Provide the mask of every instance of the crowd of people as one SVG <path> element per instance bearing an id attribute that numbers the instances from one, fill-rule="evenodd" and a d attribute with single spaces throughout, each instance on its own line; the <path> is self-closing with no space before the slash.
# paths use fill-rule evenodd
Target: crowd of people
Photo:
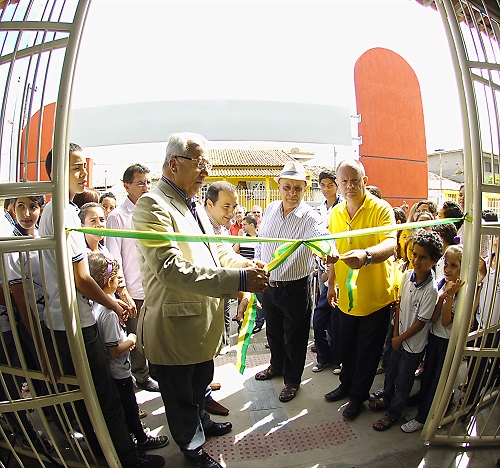
<path id="1" fill-rule="evenodd" d="M 458 203 L 446 201 L 441 208 L 429 200 L 394 208 L 383 199 L 379 188 L 369 185 L 362 162 L 345 160 L 333 171 L 321 171 L 318 182 L 325 199 L 317 211 L 303 201 L 310 179 L 301 163 L 287 162 L 275 179 L 281 197 L 264 208 L 258 205 L 247 211 L 239 202 L 236 187 L 228 182 L 213 182 L 209 187 L 202 205 L 198 197 L 211 168 L 206 139 L 194 133 L 171 134 L 167 145 L 161 179 L 152 190 L 149 168 L 135 163 L 123 173 L 126 200 L 118 207 L 115 195 L 85 188 L 88 177 L 83 149 L 72 143 L 69 148 L 69 204 L 65 213 L 65 225 L 161 233 L 215 234 L 235 236 L 234 243 L 136 239 L 69 232 L 67 244 L 73 267 L 81 328 L 94 385 L 112 441 L 123 466 L 163 467 L 164 457 L 144 452 L 168 445 L 168 436 L 151 436 L 139 420 L 148 414 L 139 408 L 134 394 L 137 389 L 161 393 L 171 436 L 187 459 L 199 467 L 221 467 L 203 448 L 206 438 L 225 435 L 232 430 L 231 422 L 214 423 L 209 414 L 228 415 L 230 410 L 213 399 L 212 391 L 221 387 L 214 381 L 214 358 L 229 345 L 232 300 L 239 299 L 235 318 L 240 327 L 251 293 L 257 294 L 259 304 L 253 332 L 265 330 L 270 354 L 270 366 L 254 375 L 257 382 L 281 376 L 284 384 L 278 399 L 285 404 L 295 398 L 300 389 L 312 322 L 317 360 L 312 372 L 317 373 L 330 367 L 341 383 L 324 396 L 327 402 L 347 401 L 342 413 L 346 419 L 355 420 L 367 400 L 369 409 L 386 413 L 373 424 L 374 431 L 386 431 L 402 417 L 420 367 L 424 369 L 418 399 L 418 412 L 400 427 L 405 433 L 421 430 L 428 415 L 446 354 L 458 296 L 464 292 L 464 281 L 460 277 L 464 221 L 419 229 L 378 232 L 338 239 L 327 257 L 319 258 L 303 244 L 271 272 L 266 269 L 279 242 L 259 242 L 259 238 L 309 239 L 354 230 L 444 218 L 463 218 L 463 188 Z M 35 253 L 9 255 L 9 285 L 34 368 L 75 375 L 58 283 L 55 251 L 42 252 L 44 279 Z M 42 196 L 11 198 L 5 207 L 13 236 L 53 236 L 52 201 L 46 204 Z M 86 441 L 96 454 L 102 453 L 84 404 L 80 401 L 74 406 Z M 22 425 L 30 436 L 26 443 L 50 451 L 51 443 L 34 430 L 24 412 L 19 412 L 19 419 L 7 414 L 11 426 Z M 492 275 L 497 244 L 484 237 L 480 279 Z M 3 293 L 0 304 L 0 325 L 5 342 L 13 339 Z M 40 359 L 35 346 L 53 332 L 62 370 L 52 348 Z M 371 392 L 376 373 L 385 373 L 384 388 Z M 23 291 L 23 277 L 27 274 L 40 291 Z M 318 288 L 317 301 L 310 288 L 312 277 L 317 277 Z M 6 382 L 12 396 L 19 394 L 14 380 Z M 16 356 L 0 355 L 1 363 L 16 362 Z M 52 153 L 48 153 L 46 167 L 50 177 L 52 170 Z M 484 212 L 483 217 L 489 221 L 497 219 L 493 212 Z M 33 326 L 30 311 L 36 314 L 37 326 Z M 475 325 L 486 319 L 478 314 Z M 44 389 L 32 389 L 39 396 Z"/>

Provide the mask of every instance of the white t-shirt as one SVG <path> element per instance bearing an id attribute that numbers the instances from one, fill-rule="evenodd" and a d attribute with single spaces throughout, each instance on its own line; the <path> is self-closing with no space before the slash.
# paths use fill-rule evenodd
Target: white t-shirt
<path id="1" fill-rule="evenodd" d="M 46 325 L 50 328 L 49 313 L 53 330 L 65 330 L 60 299 L 60 287 L 58 283 L 55 251 L 51 250 L 44 250 L 42 254 L 44 265 L 44 271 L 45 281 L 48 299 L 44 313 L 44 320 Z M 73 263 L 84 261 L 88 270 L 87 251 L 84 234 L 71 231 L 67 237 L 68 253 Z M 77 300 L 81 324 L 82 329 L 95 324 L 95 320 L 92 311 L 90 301 L 77 291 Z M 44 208 L 40 222 L 39 233 L 41 237 L 54 235 L 52 200 Z M 78 216 L 79 208 L 71 201 L 65 211 L 65 223 L 66 227 L 81 227 L 81 222 Z"/>
<path id="2" fill-rule="evenodd" d="M 414 353 L 419 353 L 423 351 L 427 343 L 428 335 L 428 326 L 436 305 L 438 297 L 438 290 L 434 275 L 432 271 L 426 280 L 418 284 L 415 281 L 415 275 L 413 270 L 407 270 L 404 275 L 401 285 L 401 294 L 399 318 L 399 334 L 401 335 L 406 331 L 414 324 L 416 319 L 425 323 L 425 325 L 423 329 L 403 342 L 403 347 L 407 352 Z"/>

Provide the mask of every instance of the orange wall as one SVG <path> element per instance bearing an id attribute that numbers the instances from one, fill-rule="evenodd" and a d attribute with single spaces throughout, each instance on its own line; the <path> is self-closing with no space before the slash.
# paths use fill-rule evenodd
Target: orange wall
<path id="1" fill-rule="evenodd" d="M 23 162 L 27 137 L 27 180 L 33 181 L 42 180 L 47 181 L 49 179 L 45 169 L 45 159 L 47 154 L 52 147 L 54 127 L 54 123 L 56 104 L 52 103 L 47 105 L 43 108 L 42 127 L 40 147 L 40 163 L 39 178 L 37 178 L 37 169 L 36 165 L 37 161 L 38 136 L 41 112 L 39 111 L 32 116 L 30 120 L 29 134 L 27 136 L 27 126 L 22 130 L 21 149 L 20 180 L 23 179 L 24 166 Z"/>
<path id="2" fill-rule="evenodd" d="M 359 135 L 363 137 L 360 149 L 360 159 L 365 167 L 368 178 L 368 184 L 378 186 L 381 190 L 383 198 L 394 206 L 399 206 L 405 199 L 411 207 L 415 201 L 428 198 L 428 176 L 426 143 L 420 87 L 415 73 L 407 62 L 397 54 L 387 49 L 375 48 L 367 51 L 357 60 L 354 71 L 357 111 L 361 116 L 359 127 Z"/>
<path id="3" fill-rule="evenodd" d="M 53 139 L 56 103 L 47 104 L 43 109 L 42 126 L 40 149 L 40 159 L 39 180 L 37 177 L 37 166 L 38 132 L 39 130 L 41 111 L 36 112 L 31 118 L 28 138 L 27 153 L 27 180 L 34 181 L 40 180 L 48 182 L 49 178 L 45 169 L 45 162 L 46 156 L 52 147 Z M 92 187 L 94 163 L 91 158 L 87 158 L 88 182 L 88 186 Z M 26 145 L 27 125 L 23 130 L 21 144 L 21 160 L 24 160 L 24 149 Z M 24 176 L 24 163 L 21 161 L 19 177 L 21 181 Z"/>

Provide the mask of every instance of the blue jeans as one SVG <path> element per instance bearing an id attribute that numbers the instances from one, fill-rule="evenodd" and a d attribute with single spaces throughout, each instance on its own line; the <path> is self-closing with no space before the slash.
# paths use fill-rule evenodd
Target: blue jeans
<path id="1" fill-rule="evenodd" d="M 317 360 L 319 364 L 325 364 L 340 365 L 341 363 L 339 352 L 339 311 L 338 307 L 333 308 L 329 305 L 327 297 L 327 288 L 323 288 L 320 294 L 317 305 L 314 311 L 313 318 L 313 323 L 314 337 L 317 353 Z"/>
<path id="2" fill-rule="evenodd" d="M 422 375 L 420 395 L 420 401 L 418 409 L 418 413 L 415 419 L 421 423 L 425 423 L 428 415 L 441 374 L 448 345 L 449 340 L 444 338 L 439 337 L 429 332 L 425 360 L 425 369 Z"/>
<path id="3" fill-rule="evenodd" d="M 386 371 L 384 385 L 384 401 L 387 409 L 386 413 L 388 417 L 394 420 L 398 419 L 401 415 L 402 411 L 405 406 L 413 385 L 415 377 L 415 372 L 419 365 L 423 355 L 423 351 L 419 353 L 410 353 L 402 348 L 398 351 L 391 349 L 387 370 Z"/>

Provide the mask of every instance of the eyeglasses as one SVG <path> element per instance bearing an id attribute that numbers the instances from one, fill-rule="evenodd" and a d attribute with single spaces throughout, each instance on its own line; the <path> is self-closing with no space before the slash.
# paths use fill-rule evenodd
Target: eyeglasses
<path id="1" fill-rule="evenodd" d="M 193 166 L 197 167 L 200 170 L 206 170 L 207 172 L 211 170 L 212 168 L 212 164 L 206 160 L 202 160 L 188 157 L 184 156 L 176 155 L 172 157 L 174 157 L 192 161 L 193 162 Z"/>
<path id="2" fill-rule="evenodd" d="M 150 180 L 145 180 L 147 181 L 139 180 L 141 181 L 137 181 L 131 182 L 131 184 L 135 184 L 139 187 L 143 187 L 152 185 Z"/>
<path id="3" fill-rule="evenodd" d="M 252 211 L 252 214 L 260 214 L 263 212 L 259 211 Z"/>
<path id="4" fill-rule="evenodd" d="M 293 190 L 296 193 L 301 193 L 304 189 L 306 187 L 300 186 L 294 186 L 286 185 L 282 185 L 281 187 L 284 191 L 288 192 Z"/>

